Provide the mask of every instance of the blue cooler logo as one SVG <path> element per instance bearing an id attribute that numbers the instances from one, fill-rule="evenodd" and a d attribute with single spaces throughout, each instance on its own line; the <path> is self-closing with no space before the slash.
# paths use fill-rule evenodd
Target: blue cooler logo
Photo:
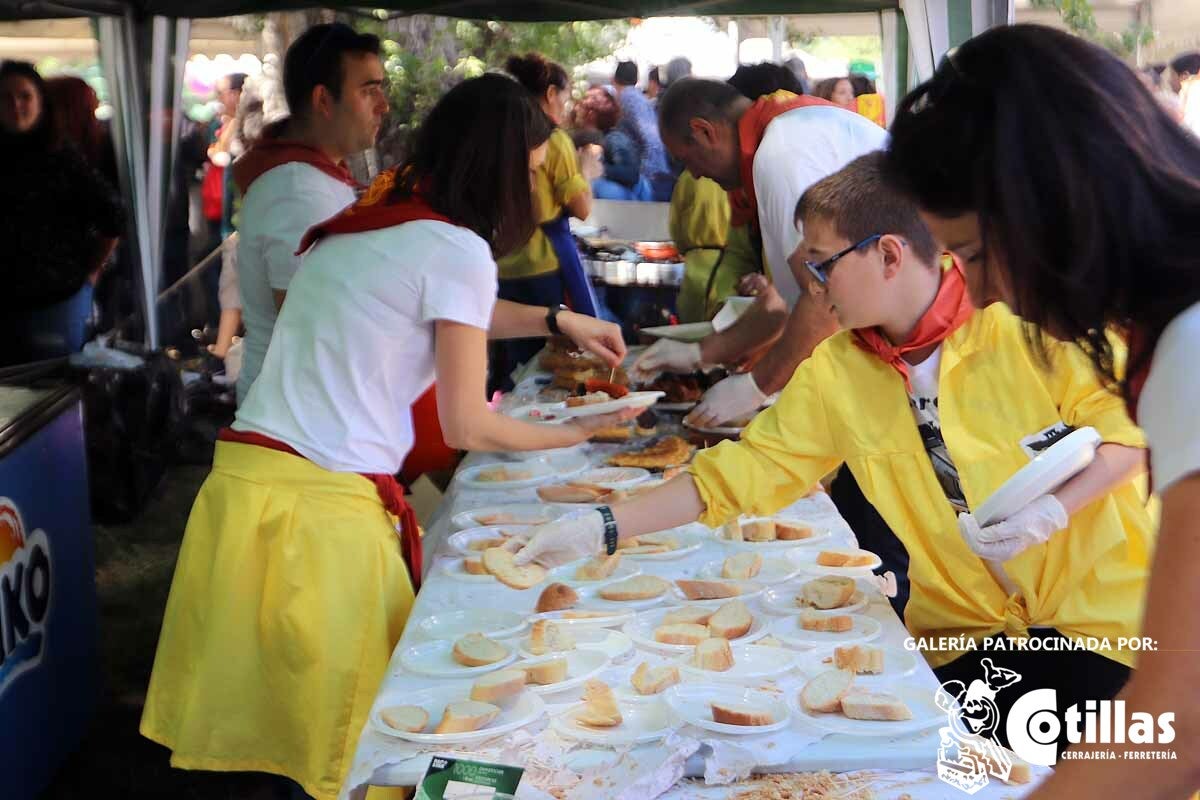
<path id="1" fill-rule="evenodd" d="M 0 696 L 24 672 L 35 667 L 42 661 L 45 645 L 45 629 L 51 601 L 51 565 L 49 544 L 45 532 L 39 528 L 27 536 L 15 503 L 8 498 L 0 497 Z"/>

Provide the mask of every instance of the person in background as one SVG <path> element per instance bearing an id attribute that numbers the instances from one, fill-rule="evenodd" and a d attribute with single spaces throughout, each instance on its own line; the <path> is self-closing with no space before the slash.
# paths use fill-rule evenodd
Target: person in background
<path id="1" fill-rule="evenodd" d="M 658 96 L 664 88 L 664 81 L 661 75 L 661 68 L 656 66 L 650 69 L 647 75 L 646 87 L 644 93 L 648 100 L 653 104 L 656 102 Z"/>
<path id="2" fill-rule="evenodd" d="M 1065 760 L 1028 800 L 1082 800 L 1101 796 L 1164 800 L 1187 797 L 1200 787 L 1200 691 L 1200 582 L 1195 573 L 1200 560 L 1200 372 L 1200 140 L 1180 127 L 1119 58 L 1086 40 L 1042 26 L 1018 25 L 992 29 L 966 42 L 901 103 L 892 127 L 888 169 L 920 206 L 933 234 L 964 263 L 975 302 L 1002 301 L 1051 340 L 1054 352 L 1069 348 L 1091 360 L 1098 381 L 1120 394 L 1146 435 L 1153 489 L 1162 502 L 1141 634 L 1156 646 L 1141 653 L 1132 678 L 1117 697 L 1131 714 L 1174 714 L 1175 743 L 1152 746 L 1177 751 L 1174 760 L 1141 760 L 1131 744 L 1100 745 L 1112 760 Z M 1114 328 L 1125 333 L 1127 360 L 1107 334 Z"/>
<path id="3" fill-rule="evenodd" d="M 692 62 L 686 57 L 680 56 L 674 58 L 669 61 L 666 67 L 666 77 L 665 87 L 668 87 L 679 80 L 684 78 L 691 77 L 693 73 L 693 69 Z"/>
<path id="4" fill-rule="evenodd" d="M 1166 68 L 1165 64 L 1147 66 L 1138 70 L 1138 76 L 1146 87 L 1150 90 L 1173 118 L 1182 123 L 1183 117 L 1183 109 L 1178 96 L 1167 84 L 1162 74 Z"/>
<path id="5" fill-rule="evenodd" d="M 640 173 L 641 161 L 637 146 L 619 126 L 621 109 L 614 96 L 604 87 L 590 88 L 576 108 L 577 122 L 584 129 L 594 129 L 602 134 L 601 150 L 602 176 L 591 181 L 592 188 L 595 199 L 618 200 L 650 200 L 651 190 L 648 182 Z"/>
<path id="6" fill-rule="evenodd" d="M 6 251 L 0 261 L 0 326 L 0 365 L 69 355 L 82 347 L 87 337 L 95 282 L 124 231 L 124 213 L 116 190 L 68 143 L 57 141 L 46 84 L 32 63 L 6 60 L 0 67 L 0 175 L 0 237 Z"/>
<path id="7" fill-rule="evenodd" d="M 94 89 L 84 79 L 73 76 L 56 76 L 46 80 L 47 95 L 52 112 L 52 127 L 59 142 L 73 146 L 91 167 L 97 170 L 111 186 L 117 187 L 119 182 L 113 145 L 106 126 L 95 116 L 100 103 Z"/>
<path id="8" fill-rule="evenodd" d="M 808 94 L 812 92 L 812 87 L 805 63 L 802 59 L 793 56 L 785 60 L 783 65 L 791 71 L 798 82 L 802 89 L 801 93 Z"/>
<path id="9" fill-rule="evenodd" d="M 1200 137 L 1200 52 L 1195 51 L 1178 55 L 1171 63 L 1171 68 L 1178 86 L 1174 87 L 1182 110 L 1182 123 L 1194 134 Z"/>
<path id="10" fill-rule="evenodd" d="M 641 174 L 651 186 L 653 201 L 668 202 L 674 186 L 675 176 L 670 167 L 659 131 L 655 108 L 637 87 L 638 69 L 634 62 L 624 61 L 618 64 L 612 81 L 617 90 L 617 98 L 621 108 L 620 130 L 636 144 L 641 161 Z"/>
<path id="11" fill-rule="evenodd" d="M 849 77 L 855 95 L 854 110 L 861 115 L 871 120 L 886 129 L 886 110 L 883 96 L 878 93 L 875 81 L 865 74 L 854 72 Z"/>
<path id="12" fill-rule="evenodd" d="M 850 110 L 855 110 L 854 96 L 854 88 L 849 77 L 824 78 L 816 84 L 813 90 L 813 95 Z"/>

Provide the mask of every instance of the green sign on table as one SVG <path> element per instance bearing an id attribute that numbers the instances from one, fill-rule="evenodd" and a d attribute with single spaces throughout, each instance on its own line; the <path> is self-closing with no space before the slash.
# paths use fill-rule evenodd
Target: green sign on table
<path id="1" fill-rule="evenodd" d="M 492 764 L 439 756 L 434 756 L 417 790 L 415 800 L 512 800 L 523 774 L 523 768 L 514 766 Z"/>

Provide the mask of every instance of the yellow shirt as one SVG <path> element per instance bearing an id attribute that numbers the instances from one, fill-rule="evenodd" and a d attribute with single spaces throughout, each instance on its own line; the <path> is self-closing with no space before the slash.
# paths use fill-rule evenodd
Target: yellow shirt
<path id="1" fill-rule="evenodd" d="M 560 129 L 555 129 L 549 138 L 546 159 L 535 175 L 533 196 L 535 217 L 539 225 L 555 220 L 563 211 L 565 204 L 590 186 L 579 170 L 574 144 L 569 135 Z M 498 260 L 499 279 L 526 278 L 554 272 L 559 268 L 558 260 L 549 240 L 539 227 L 528 242 L 520 249 Z"/>
<path id="2" fill-rule="evenodd" d="M 707 509 L 701 521 L 715 527 L 739 513 L 770 514 L 794 501 L 843 461 L 910 555 L 911 593 L 904 620 L 915 637 L 961 636 L 977 640 L 1001 632 L 1020 638 L 1030 625 L 1049 625 L 1069 636 L 1109 637 L 1113 649 L 1097 651 L 1129 666 L 1135 654 L 1118 648 L 1118 637 L 1138 636 L 1152 540 L 1152 524 L 1133 480 L 1072 515 L 1068 528 L 1004 564 L 1019 592 L 1008 598 L 980 559 L 967 547 L 918 433 L 901 376 L 876 356 L 859 348 L 846 330 L 823 342 L 797 370 L 775 406 L 759 414 L 738 443 L 727 442 L 699 454 L 690 468 Z M 1102 387 L 1080 349 L 1060 342 L 1050 344 L 1051 370 L 1043 369 L 1024 341 L 1020 321 L 1001 303 L 982 310 L 944 341 L 940 364 L 939 403 L 941 429 L 970 508 L 977 507 L 1028 461 L 1019 440 L 1058 422 L 1097 428 L 1104 441 L 1144 448 L 1143 434 L 1128 418 L 1122 400 Z M 941 666 L 961 653 L 944 651 L 926 652 L 930 665 Z"/>

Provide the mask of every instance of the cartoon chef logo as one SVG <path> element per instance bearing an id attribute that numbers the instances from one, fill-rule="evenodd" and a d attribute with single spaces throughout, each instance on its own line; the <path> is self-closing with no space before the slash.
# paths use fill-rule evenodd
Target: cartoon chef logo
<path id="1" fill-rule="evenodd" d="M 1001 721 L 995 698 L 1000 691 L 1020 681 L 1022 676 L 1012 670 L 996 667 L 989 657 L 981 661 L 984 671 L 984 679 L 974 679 L 968 687 L 958 680 L 943 683 L 935 695 L 936 704 L 947 714 L 948 726 L 939 729 L 938 775 L 945 782 L 969 794 L 974 794 L 989 783 L 989 775 L 1006 780 L 1012 768 L 1011 758 L 995 736 Z"/>
<path id="2" fill-rule="evenodd" d="M 51 562 L 49 542 L 44 531 L 39 529 L 27 535 L 17 506 L 10 498 L 0 497 L 0 696 L 4 693 L 21 674 L 38 665 L 43 657 L 45 646 L 45 625 L 50 612 L 51 590 Z"/>

